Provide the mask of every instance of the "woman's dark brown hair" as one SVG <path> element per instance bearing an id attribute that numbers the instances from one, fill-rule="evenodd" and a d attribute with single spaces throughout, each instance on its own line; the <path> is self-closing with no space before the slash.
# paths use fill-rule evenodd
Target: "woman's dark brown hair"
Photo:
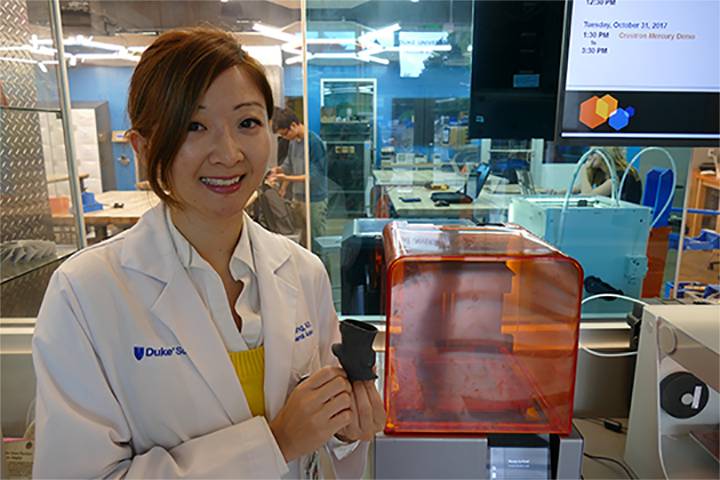
<path id="1" fill-rule="evenodd" d="M 244 52 L 236 39 L 230 34 L 214 28 L 197 27 L 193 28 L 171 30 L 162 34 L 144 52 L 133 74 L 130 84 L 127 110 L 132 128 L 147 140 L 142 160 L 152 190 L 164 201 L 173 205 L 179 205 L 179 200 L 172 195 L 170 171 L 172 163 L 186 137 L 192 116 L 198 107 L 201 98 L 215 79 L 230 67 L 239 67 L 248 74 L 264 97 L 269 120 L 274 108 L 271 89 L 261 64 Z"/>

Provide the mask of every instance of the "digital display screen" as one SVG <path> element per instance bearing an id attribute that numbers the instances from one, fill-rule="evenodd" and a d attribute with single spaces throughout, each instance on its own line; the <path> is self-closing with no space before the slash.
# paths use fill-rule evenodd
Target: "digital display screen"
<path id="1" fill-rule="evenodd" d="M 560 94 L 558 140 L 570 143 L 630 145 L 714 145 L 720 143 L 720 27 L 720 2 L 716 0 L 573 0 L 568 6 L 566 22 L 564 88 Z"/>
<path id="2" fill-rule="evenodd" d="M 550 462 L 549 449 L 540 447 L 490 447 L 489 476 L 491 480 L 537 480 L 550 478 Z"/>
<path id="3" fill-rule="evenodd" d="M 520 0 L 488 1 L 473 1 L 473 31 L 469 138 L 521 139 L 540 138 L 553 140 L 555 132 L 558 84 L 561 67 L 561 54 L 563 39 L 563 13 L 566 5 L 563 1 L 539 0 L 530 1 Z"/>

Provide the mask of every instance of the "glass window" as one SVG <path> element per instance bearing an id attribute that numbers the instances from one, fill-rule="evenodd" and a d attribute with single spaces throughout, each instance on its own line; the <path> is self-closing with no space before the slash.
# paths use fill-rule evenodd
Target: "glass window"
<path id="1" fill-rule="evenodd" d="M 679 232 L 692 148 L 678 148 L 608 147 L 594 150 L 595 145 L 562 145 L 539 139 L 469 138 L 474 2 L 449 1 L 372 1 L 335 6 L 320 0 L 309 0 L 307 15 L 307 128 L 324 142 L 327 161 L 327 199 L 311 207 L 312 249 L 323 259 L 331 277 L 336 305 L 342 314 L 384 314 L 381 294 L 383 278 L 381 232 L 388 220 L 479 223 L 511 221 L 520 224 L 580 261 L 586 271 L 584 295 L 616 292 L 637 298 L 663 295 L 666 282 L 674 278 L 676 256 L 668 246 L 670 232 Z M 620 301 L 595 301 L 583 309 L 590 316 L 624 316 L 632 307 Z M 286 67 L 286 77 L 299 78 L 301 65 Z M 667 202 L 673 176 L 675 187 L 672 200 Z M 301 95 L 300 85 L 296 82 L 294 94 Z"/>

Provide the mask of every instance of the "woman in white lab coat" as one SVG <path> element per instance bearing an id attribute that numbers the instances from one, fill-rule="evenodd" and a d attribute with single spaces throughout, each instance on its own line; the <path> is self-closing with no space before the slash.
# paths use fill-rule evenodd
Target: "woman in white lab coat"
<path id="1" fill-rule="evenodd" d="M 52 276 L 38 319 L 32 347 L 37 381 L 36 435 L 34 477 L 116 477 L 209 478 L 312 477 L 317 475 L 317 449 L 326 447 L 338 477 L 358 477 L 363 473 L 368 441 L 385 423 L 381 398 L 371 382 L 350 382 L 334 361 L 329 348 L 339 337 L 329 282 L 322 263 L 305 249 L 260 227 L 244 214 L 243 207 L 266 173 L 270 147 L 269 118 L 273 110 L 272 93 L 260 65 L 242 51 L 231 35 L 209 28 L 165 32 L 144 52 L 131 81 L 128 110 L 132 128 L 129 134 L 133 147 L 148 169 L 151 186 L 163 201 L 141 218 L 136 226 L 110 240 L 84 250 L 65 262 Z"/>

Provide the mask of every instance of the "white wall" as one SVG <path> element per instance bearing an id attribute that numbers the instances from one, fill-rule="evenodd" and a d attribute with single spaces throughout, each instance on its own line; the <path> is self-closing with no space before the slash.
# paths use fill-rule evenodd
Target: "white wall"
<path id="1" fill-rule="evenodd" d="M 87 190 L 94 193 L 102 193 L 102 182 L 95 113 L 95 109 L 81 109 L 73 108 L 72 111 L 74 139 L 75 143 L 78 172 L 90 174 L 84 182 Z M 61 120 L 54 113 L 46 112 L 40 112 L 39 117 L 46 172 L 49 178 L 53 176 L 68 176 L 65 152 L 64 138 Z M 62 181 L 48 184 L 48 191 L 50 196 L 69 196 L 69 181 Z"/>

